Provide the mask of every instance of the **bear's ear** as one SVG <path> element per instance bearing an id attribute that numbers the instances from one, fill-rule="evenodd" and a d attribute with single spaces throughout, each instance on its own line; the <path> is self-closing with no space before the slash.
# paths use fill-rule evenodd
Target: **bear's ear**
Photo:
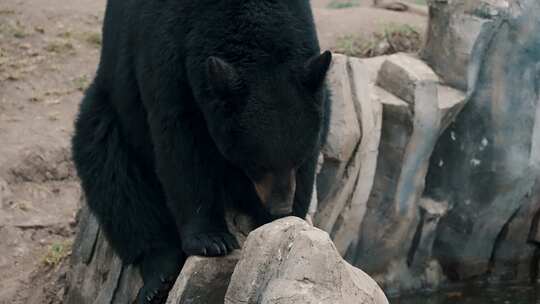
<path id="1" fill-rule="evenodd" d="M 305 67 L 304 81 L 305 85 L 311 89 L 316 90 L 322 86 L 331 63 L 332 59 L 332 53 L 329 51 L 325 51 L 324 53 L 315 56 L 311 58 L 306 62 Z"/>
<path id="2" fill-rule="evenodd" d="M 207 79 L 210 87 L 215 94 L 220 97 L 225 97 L 230 95 L 240 88 L 241 82 L 239 77 L 235 69 L 229 64 L 223 60 L 217 57 L 211 56 L 206 60 Z"/>

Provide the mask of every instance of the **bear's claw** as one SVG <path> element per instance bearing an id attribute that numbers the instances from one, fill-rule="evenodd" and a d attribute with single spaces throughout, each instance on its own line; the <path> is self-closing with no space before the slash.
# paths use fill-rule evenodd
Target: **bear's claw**
<path id="1" fill-rule="evenodd" d="M 240 247 L 234 236 L 227 232 L 222 232 L 218 233 L 203 233 L 185 237 L 182 241 L 184 252 L 188 255 L 196 255 L 212 257 L 219 256 L 223 256 L 228 254 L 235 250 L 240 248 Z"/>
<path id="2" fill-rule="evenodd" d="M 175 278 L 172 277 L 166 278 L 162 276 L 160 278 L 161 285 L 160 283 L 158 287 L 150 288 L 147 286 L 143 286 L 139 293 L 137 297 L 137 304 L 162 304 L 166 302 L 168 295 L 174 284 Z"/>

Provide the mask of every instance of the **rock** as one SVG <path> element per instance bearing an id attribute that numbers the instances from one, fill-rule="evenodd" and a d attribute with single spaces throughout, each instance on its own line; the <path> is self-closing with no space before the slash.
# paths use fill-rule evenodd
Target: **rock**
<path id="1" fill-rule="evenodd" d="M 401 237 L 391 238 L 392 234 L 397 236 L 397 217 L 392 215 L 393 201 L 403 159 L 403 152 L 410 138 L 412 131 L 412 113 L 407 103 L 376 86 L 375 93 L 382 104 L 383 112 L 383 119 L 381 139 L 373 188 L 367 206 L 367 213 L 363 222 L 358 247 L 355 251 L 353 261 L 355 265 L 364 265 L 365 270 L 376 276 L 385 270 L 392 258 L 401 250 L 392 248 L 398 246 L 404 241 Z M 405 223 L 406 218 L 403 216 L 401 223 Z M 410 243 L 413 239 L 411 234 L 410 240 L 406 241 Z M 413 223 L 411 227 L 417 225 Z"/>
<path id="2" fill-rule="evenodd" d="M 447 214 L 449 207 L 447 202 L 438 202 L 428 198 L 422 198 L 419 203 L 419 206 L 421 210 L 421 215 L 420 224 L 421 230 L 418 237 L 416 245 L 416 249 L 409 258 L 408 262 L 413 270 L 414 271 L 422 271 L 426 268 L 425 266 L 429 263 L 432 256 L 432 251 L 436 235 L 438 224 L 441 218 Z"/>
<path id="3" fill-rule="evenodd" d="M 71 270 L 68 274 L 67 279 L 69 283 L 65 294 L 64 303 L 69 304 L 98 303 L 131 304 L 135 298 L 137 292 L 142 285 L 142 281 L 136 268 L 132 266 L 123 265 L 119 259 L 112 251 L 101 233 L 95 242 L 95 246 L 90 253 L 83 254 L 90 257 L 89 263 L 76 263 L 72 262 Z M 81 259 L 76 257 L 75 260 Z"/>
<path id="4" fill-rule="evenodd" d="M 491 26 L 492 20 L 483 18 L 467 13 L 473 9 L 466 5 L 478 5 L 479 1 L 470 1 L 465 4 L 466 0 L 450 1 L 435 1 L 431 0 L 429 8 L 430 16 L 427 35 L 426 44 L 421 54 L 421 56 L 447 84 L 466 91 L 468 87 L 467 78 L 467 71 L 469 60 L 471 56 L 473 48 L 483 27 Z"/>
<path id="5" fill-rule="evenodd" d="M 502 261 L 515 261 L 515 266 L 501 272 L 513 271 L 520 272 L 518 265 L 527 255 L 532 256 L 526 243 L 532 214 L 523 214 L 524 210 L 534 213 L 535 206 L 531 196 L 540 172 L 540 148 L 539 141 L 540 107 L 538 89 L 539 62 L 540 58 L 539 34 L 540 23 L 537 17 L 540 12 L 540 4 L 536 1 L 525 1 L 515 17 L 510 16 L 499 23 L 496 31 L 491 30 L 486 34 L 482 32 L 474 50 L 477 60 L 470 63 L 479 65 L 467 106 L 441 137 L 433 155 L 426 187 L 427 194 L 449 202 L 452 207 L 448 215 L 441 219 L 439 230 L 435 244 L 434 254 L 450 277 L 455 280 L 464 280 L 492 273 L 494 264 L 498 270 L 495 276 L 501 277 L 500 269 Z M 522 243 L 520 252 L 509 250 L 518 239 Z M 520 235 L 508 235 L 519 232 Z"/>
<path id="6" fill-rule="evenodd" d="M 338 250 L 343 256 L 347 256 L 347 252 L 356 248 L 360 232 L 360 228 L 363 221 L 366 210 L 368 198 L 372 188 L 377 164 L 378 150 L 381 135 L 382 113 L 382 108 L 380 103 L 373 100 L 371 92 L 373 88 L 367 66 L 369 65 L 365 60 L 349 58 L 349 75 L 351 80 L 356 112 L 362 131 L 362 136 L 356 153 L 354 165 L 358 167 L 358 173 L 352 193 L 346 203 L 341 210 L 330 231 L 331 236 Z"/>
<path id="7" fill-rule="evenodd" d="M 350 80 L 347 71 L 347 57 L 343 55 L 334 55 L 332 66 L 329 72 L 328 79 L 329 85 L 331 89 L 333 101 L 332 114 L 330 121 L 330 132 L 328 136 L 327 143 L 323 149 L 323 153 L 325 157 L 337 160 L 348 160 L 352 155 L 361 136 L 360 127 L 355 112 Z"/>
<path id="8" fill-rule="evenodd" d="M 66 291 L 63 304 L 89 304 L 93 303 L 106 304 L 132 304 L 142 284 L 138 269 L 133 266 L 123 265 L 108 244 L 100 228 L 96 219 L 82 203 L 83 207 L 78 215 L 79 231 L 74 242 L 70 261 L 71 267 L 66 279 Z M 169 296 L 168 303 L 206 303 L 210 304 L 217 303 L 222 304 L 230 277 L 240 254 L 236 253 L 223 258 L 211 258 L 191 257 L 186 262 L 172 292 Z M 227 213 L 227 224 L 241 244 L 252 229 L 253 222 L 248 218 L 230 209 Z M 208 292 L 209 287 L 213 292 Z"/>
<path id="9" fill-rule="evenodd" d="M 383 64 L 378 74 L 377 85 L 410 104 L 414 104 L 415 98 L 416 85 L 420 83 L 420 81 L 429 81 L 437 84 L 439 81 L 438 77 L 428 65 L 422 61 L 407 54 L 399 53 L 388 57 Z"/>
<path id="10" fill-rule="evenodd" d="M 388 302 L 383 292 L 371 278 L 361 271 L 351 266 L 341 258 L 327 234 L 319 229 L 313 228 L 305 222 L 297 218 L 289 217 L 264 226 L 251 233 L 245 244 L 240 261 L 233 274 L 225 299 L 226 304 L 243 304 L 332 303 L 355 304 L 366 303 L 375 304 Z"/>
<path id="11" fill-rule="evenodd" d="M 361 135 L 361 131 L 356 114 L 355 109 L 350 80 L 347 70 L 347 57 L 342 55 L 334 55 L 333 62 L 328 78 L 333 97 L 332 114 L 330 118 L 330 128 L 327 141 L 322 151 L 323 157 L 323 162 L 321 170 L 317 177 L 318 209 L 334 208 L 328 204 L 333 203 L 337 200 L 329 197 L 336 194 L 336 181 L 341 180 L 345 172 L 346 167 L 357 148 Z"/>
<path id="12" fill-rule="evenodd" d="M 383 113 L 382 129 L 374 185 L 367 206 L 367 212 L 363 221 L 358 246 L 355 251 L 354 264 L 360 265 L 377 279 L 388 290 L 395 292 L 415 288 L 417 284 L 411 284 L 412 276 L 407 261 L 417 248 L 413 243 L 421 222 L 420 203 L 424 189 L 424 185 L 431 154 L 441 133 L 447 125 L 462 108 L 465 101 L 465 94 L 440 84 L 438 78 L 424 62 L 410 55 L 398 54 L 389 56 L 382 65 L 377 78 L 377 85 L 374 89 L 375 97 L 382 105 Z M 425 245 L 433 245 L 429 241 L 425 240 Z M 428 266 L 427 260 L 421 265 Z M 395 273 L 403 271 L 407 273 Z"/>
<path id="13" fill-rule="evenodd" d="M 170 293 L 166 304 L 223 304 L 226 292 L 235 267 L 240 257 L 240 252 L 237 251 L 225 257 L 215 258 L 209 258 L 193 256 L 189 258 L 184 265 L 177 281 Z"/>
<path id="14" fill-rule="evenodd" d="M 83 208 L 78 216 L 80 230 L 73 245 L 73 252 L 71 256 L 71 269 L 68 273 L 66 290 L 63 303 L 70 304 L 103 303 L 108 304 L 131 304 L 143 282 L 136 267 L 123 265 L 109 246 L 95 219 L 87 209 Z"/>
<path id="15" fill-rule="evenodd" d="M 434 290 L 446 281 L 446 277 L 443 272 L 442 268 L 437 260 L 433 258 L 432 251 L 437 234 L 437 230 L 440 219 L 447 214 L 449 207 L 447 202 L 439 202 L 429 198 L 422 198 L 419 203 L 420 211 L 420 222 L 413 241 L 412 248 L 409 252 L 407 262 L 411 276 L 410 283 L 411 281 L 410 289 L 427 289 Z"/>
<path id="16" fill-rule="evenodd" d="M 520 208 L 509 220 L 503 227 L 494 244 L 492 258 L 490 268 L 490 281 L 498 283 L 503 282 L 528 283 L 532 278 L 536 277 L 536 270 L 530 266 L 536 264 L 537 255 L 536 252 L 538 247 L 533 239 L 536 234 L 535 230 L 538 226 L 538 215 L 540 211 L 540 183 L 537 182 L 530 194 L 526 196 Z"/>
<path id="17" fill-rule="evenodd" d="M 313 221 L 314 225 L 328 232 L 334 240 L 339 252 L 344 255 L 351 249 L 355 249 L 358 239 L 360 227 L 366 210 L 367 199 L 372 188 L 376 166 L 382 119 L 382 109 L 380 103 L 371 99 L 371 92 L 373 84 L 373 75 L 383 62 L 377 59 L 363 60 L 337 55 L 338 60 L 334 64 L 333 69 L 340 73 L 340 79 L 330 81 L 334 105 L 333 115 L 343 116 L 343 109 L 347 109 L 351 126 L 354 130 L 358 129 L 358 134 L 362 133 L 362 137 L 351 137 L 355 141 L 329 141 L 327 145 L 328 149 L 323 150 L 323 160 L 321 172 L 318 176 L 318 204 Z M 338 160 L 327 151 L 351 151 L 352 153 L 345 158 Z M 336 124 L 331 124 L 331 134 L 346 138 L 347 134 L 341 134 L 343 129 L 338 127 L 338 132 L 332 132 Z M 353 150 L 347 144 L 352 142 L 356 143 Z M 352 123 L 355 118 L 357 123 Z"/>

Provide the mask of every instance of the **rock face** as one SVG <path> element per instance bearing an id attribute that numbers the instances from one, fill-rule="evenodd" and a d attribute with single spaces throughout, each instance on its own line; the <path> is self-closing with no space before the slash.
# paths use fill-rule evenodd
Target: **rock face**
<path id="1" fill-rule="evenodd" d="M 344 261 L 337 251 L 327 233 L 315 228 L 298 218 L 289 217 L 266 225 L 250 233 L 242 250 L 224 258 L 189 257 L 168 299 L 167 304 L 279 304 L 296 303 L 307 304 L 312 303 L 353 304 L 388 304 L 387 300 L 381 289 L 368 275 Z"/>
<path id="2" fill-rule="evenodd" d="M 540 61 L 540 22 L 537 17 L 540 12 L 540 4 L 536 1 L 521 1 L 521 7 L 512 9 L 512 13 L 503 20 L 495 19 L 496 28 L 487 28 L 476 43 L 478 47 L 485 45 L 478 55 L 472 57 L 471 65 L 480 65 L 476 81 L 471 89 L 473 93 L 465 109 L 440 139 L 432 159 L 426 194 L 450 202 L 451 210 L 441 221 L 434 254 L 440 260 L 448 275 L 457 280 L 469 279 L 491 273 L 492 279 L 519 280 L 535 277 L 536 267 L 522 266 L 532 261 L 537 246 L 527 242 L 532 227 L 536 225 L 538 211 L 540 204 L 538 197 L 538 183 L 540 155 L 539 135 L 540 115 L 539 93 Z"/>
<path id="3" fill-rule="evenodd" d="M 430 0 L 429 5 L 430 22 L 429 23 L 426 44 L 421 56 L 448 84 L 465 91 L 468 87 L 467 78 L 468 64 L 475 45 L 483 29 L 493 25 L 492 18 L 497 16 L 503 8 L 508 7 L 508 0 L 498 0 Z"/>
<path id="4" fill-rule="evenodd" d="M 169 295 L 167 304 L 222 304 L 230 281 L 231 276 L 240 257 L 240 253 L 238 251 L 228 256 L 219 258 L 207 258 L 195 256 L 188 258 L 175 285 Z"/>
<path id="5" fill-rule="evenodd" d="M 342 259 L 334 246 L 327 233 L 312 227 L 298 218 L 291 217 L 276 221 L 260 228 L 251 233 L 244 245 L 242 256 L 233 274 L 225 299 L 225 304 L 284 304 L 303 303 L 376 304 L 383 304 L 388 302 L 383 292 L 371 278 L 360 270 L 353 267 Z"/>
<path id="6" fill-rule="evenodd" d="M 87 208 L 83 207 L 78 215 L 79 221 L 79 231 L 74 244 L 70 262 L 71 269 L 67 277 L 67 284 L 64 303 L 69 304 L 132 304 L 142 284 L 138 269 L 132 266 L 123 265 L 119 258 L 112 251 L 100 229 L 96 218 L 89 212 Z M 211 258 L 191 257 L 187 260 L 168 300 L 170 304 L 182 303 L 189 304 L 222 304 L 230 277 L 239 258 L 239 254 L 235 253 L 223 258 Z M 227 213 L 227 224 L 240 243 L 244 242 L 248 234 L 253 228 L 251 220 L 245 216 L 232 211 Z"/>
<path id="7" fill-rule="evenodd" d="M 333 105 L 329 138 L 322 152 L 322 163 L 321 170 L 317 178 L 318 184 L 318 203 L 314 224 L 331 234 L 340 253 L 345 255 L 347 250 L 355 246 L 358 238 L 358 232 L 364 215 L 368 195 L 372 188 L 379 144 L 381 123 L 381 106 L 369 100 L 368 75 L 365 63 L 358 59 L 348 58 L 342 55 L 335 55 L 333 64 L 329 76 L 329 82 L 332 88 L 333 100 Z"/>
<path id="8" fill-rule="evenodd" d="M 71 258 L 71 270 L 68 274 L 67 280 L 68 284 L 64 301 L 64 303 L 69 304 L 101 303 L 106 304 L 131 304 L 138 290 L 142 285 L 142 281 L 137 270 L 133 267 L 124 265 L 108 245 L 103 235 L 100 231 L 99 226 L 96 219 L 90 214 L 86 208 L 83 208 L 79 215 L 79 224 L 80 230 L 75 241 Z"/>
<path id="9" fill-rule="evenodd" d="M 540 12 L 540 2 L 531 0 L 510 2 L 503 0 L 475 1 L 430 1 L 430 24 L 427 45 L 421 55 L 425 62 L 414 56 L 402 54 L 370 59 L 337 58 L 330 78 L 337 110 L 332 117 L 333 136 L 348 140 L 330 140 L 323 151 L 323 170 L 319 176 L 319 202 L 314 224 L 330 234 L 340 252 L 349 261 L 365 270 L 391 294 L 436 287 L 445 282 L 485 278 L 494 281 L 526 281 L 536 278 L 538 271 L 537 255 L 540 236 L 538 225 L 540 206 L 540 107 L 539 101 L 540 81 L 540 22 L 537 17 Z M 359 139 L 356 124 L 349 114 L 350 104 L 354 104 L 360 128 Z M 333 127 L 345 119 L 345 111 L 349 127 Z M 353 151 L 336 157 L 328 151 Z"/>
<path id="10" fill-rule="evenodd" d="M 415 235 L 421 233 L 423 214 L 420 205 L 430 157 L 439 136 L 464 105 L 465 98 L 464 94 L 440 83 L 439 78 L 424 62 L 410 55 L 397 54 L 388 57 L 379 69 L 374 88 L 377 101 L 381 102 L 383 119 L 376 173 L 374 179 L 374 185 L 367 204 L 367 213 L 360 232 L 360 240 L 353 260 L 356 265 L 363 265 L 364 269 L 379 278 L 386 288 L 400 290 L 420 287 L 421 281 L 412 279 L 408 266 L 413 262 L 417 246 Z M 430 251 L 431 247 L 422 250 Z M 428 241 L 423 245 L 431 245 Z"/>
<path id="11" fill-rule="evenodd" d="M 331 120 L 331 137 L 338 137 L 342 140 L 329 140 L 322 152 L 323 156 L 322 170 L 318 176 L 318 206 L 313 223 L 330 234 L 339 252 L 349 261 L 364 268 L 389 290 L 407 290 L 439 284 L 443 279 L 439 264 L 431 258 L 431 254 L 438 222 L 447 211 L 447 203 L 431 200 L 422 206 L 422 195 L 430 157 L 439 137 L 465 104 L 465 94 L 442 83 L 439 76 L 424 62 L 412 55 L 398 54 L 392 56 L 370 59 L 355 59 L 337 55 L 328 78 L 333 92 L 334 111 Z M 332 151 L 347 151 L 338 154 Z M 356 114 L 355 119 L 350 114 Z"/>

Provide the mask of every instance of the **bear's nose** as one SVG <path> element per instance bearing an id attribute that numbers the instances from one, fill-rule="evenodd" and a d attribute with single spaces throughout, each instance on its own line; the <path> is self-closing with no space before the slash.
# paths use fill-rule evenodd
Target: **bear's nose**
<path id="1" fill-rule="evenodd" d="M 295 170 L 287 170 L 279 172 L 266 174 L 260 181 L 255 182 L 255 189 L 259 198 L 271 215 L 277 217 L 290 215 L 293 210 L 294 198 L 296 187 L 296 174 Z"/>

